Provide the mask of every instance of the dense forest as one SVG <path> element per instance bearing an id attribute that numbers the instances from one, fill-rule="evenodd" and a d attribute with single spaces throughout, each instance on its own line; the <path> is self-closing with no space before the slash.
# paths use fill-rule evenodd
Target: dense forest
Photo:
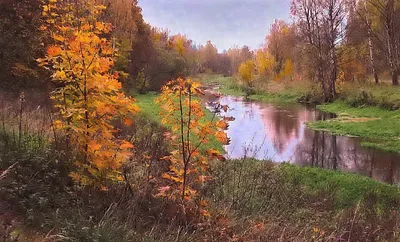
<path id="1" fill-rule="evenodd" d="M 247 46 L 235 46 L 222 51 L 210 41 L 198 45 L 184 33 L 176 34 L 145 22 L 139 0 L 0 0 L 0 240 L 6 241 L 397 241 L 400 237 L 400 193 L 394 168 L 400 151 L 400 96 L 399 92 L 400 56 L 400 2 L 396 0 L 292 0 L 290 9 L 291 21 L 277 20 L 265 27 L 269 32 L 259 50 Z M 230 158 L 226 148 L 232 141 L 227 131 L 237 121 L 230 114 L 233 104 L 220 101 L 222 96 L 242 96 L 248 106 L 253 102 L 304 103 L 337 115 L 331 120 L 319 119 L 306 123 L 309 128 L 339 135 L 363 138 L 360 146 L 391 155 L 391 185 L 364 176 L 315 167 L 303 166 L 258 159 L 246 153 L 238 159 Z M 285 127 L 283 120 L 277 120 L 276 133 L 291 136 L 294 131 Z M 338 150 L 336 135 L 329 139 L 335 170 Z M 325 133 L 321 133 L 310 146 L 314 152 L 319 142 L 323 144 L 322 157 L 325 153 Z M 319 159 L 320 153 L 312 154 L 312 163 Z"/>

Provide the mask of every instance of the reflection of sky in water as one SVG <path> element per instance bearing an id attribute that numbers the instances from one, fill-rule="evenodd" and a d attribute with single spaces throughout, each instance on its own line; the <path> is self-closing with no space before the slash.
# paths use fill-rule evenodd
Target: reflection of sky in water
<path id="1" fill-rule="evenodd" d="M 289 140 L 283 140 L 283 150 L 279 149 L 276 144 L 279 138 L 276 134 L 271 123 L 269 122 L 265 122 L 266 118 L 273 112 L 278 112 L 271 106 L 261 106 L 255 103 L 235 102 L 230 97 L 225 97 L 220 100 L 221 104 L 228 104 L 230 109 L 225 115 L 235 117 L 235 121 L 230 123 L 229 129 L 227 132 L 228 136 L 232 138 L 231 144 L 226 147 L 226 151 L 231 158 L 242 158 L 247 149 L 247 156 L 262 159 L 270 158 L 277 162 L 281 162 L 290 160 L 293 158 L 296 148 L 304 133 L 305 126 L 300 124 L 300 134 L 298 138 L 293 130 Z"/>
<path id="2" fill-rule="evenodd" d="M 295 155 L 296 150 L 304 135 L 306 116 L 298 117 L 294 116 L 285 110 L 278 110 L 275 106 L 267 104 L 260 105 L 257 103 L 243 102 L 231 97 L 224 97 L 220 99 L 220 104 L 228 104 L 230 109 L 223 115 L 235 117 L 235 121 L 229 123 L 229 128 L 227 131 L 228 136 L 231 137 L 231 143 L 225 147 L 228 156 L 232 158 L 241 158 L 245 154 L 249 157 L 253 157 L 259 159 L 272 159 L 277 162 L 281 162 L 293 160 Z M 273 113 L 282 112 L 279 115 L 287 116 L 288 119 L 293 119 L 297 124 L 298 133 L 295 129 L 286 131 L 285 139 L 277 133 L 274 127 L 274 123 L 268 120 Z"/>
<path id="3" fill-rule="evenodd" d="M 310 165 L 332 169 L 338 169 L 353 172 L 372 177 L 378 180 L 390 183 L 400 183 L 400 155 L 386 153 L 361 147 L 359 139 L 340 136 L 332 136 L 325 132 L 314 131 L 307 128 L 304 122 L 323 119 L 324 113 L 299 105 L 280 105 L 258 102 L 245 102 L 238 98 L 226 96 L 217 100 L 223 105 L 227 104 L 230 109 L 222 115 L 235 117 L 235 121 L 229 123 L 229 128 L 226 132 L 231 139 L 231 143 L 225 147 L 228 157 L 232 158 L 253 157 L 259 159 L 270 159 L 276 162 L 283 162 L 287 161 L 301 165 Z"/>

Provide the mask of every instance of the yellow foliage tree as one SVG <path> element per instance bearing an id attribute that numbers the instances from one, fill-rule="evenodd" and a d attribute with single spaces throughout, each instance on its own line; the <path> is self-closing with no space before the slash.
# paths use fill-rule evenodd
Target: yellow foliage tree
<path id="1" fill-rule="evenodd" d="M 252 87 L 252 84 L 255 73 L 255 64 L 253 60 L 248 60 L 240 64 L 240 66 L 238 72 L 240 79 L 245 83 L 247 87 Z"/>
<path id="2" fill-rule="evenodd" d="M 290 59 L 286 59 L 282 69 L 279 73 L 275 75 L 275 79 L 276 81 L 280 81 L 283 80 L 288 79 L 292 80 L 293 78 L 293 64 L 291 60 Z"/>
<path id="3" fill-rule="evenodd" d="M 273 73 L 276 63 L 276 62 L 273 56 L 266 51 L 264 50 L 258 50 L 256 53 L 256 57 L 255 62 L 256 60 L 256 66 L 258 74 L 263 76 L 267 75 L 271 75 Z"/>
<path id="4" fill-rule="evenodd" d="M 173 132 L 177 133 L 179 138 L 172 139 L 172 144 L 175 149 L 167 158 L 170 162 L 170 170 L 162 176 L 171 182 L 171 184 L 160 188 L 160 195 L 171 197 L 176 200 L 184 201 L 192 201 L 194 197 L 197 197 L 198 193 L 195 187 L 211 178 L 207 176 L 207 171 L 209 167 L 208 160 L 216 158 L 224 161 L 224 157 L 216 150 L 212 149 L 208 150 L 200 149 L 201 146 L 209 142 L 210 139 L 213 135 L 220 143 L 227 144 L 229 140 L 226 134 L 223 130 L 228 126 L 225 120 L 217 121 L 204 121 L 205 114 L 201 105 L 201 101 L 194 97 L 203 93 L 199 87 L 199 83 L 179 78 L 170 82 L 162 88 L 162 95 L 156 99 L 156 103 L 160 104 L 163 110 L 161 114 L 163 117 L 162 122 L 172 127 Z M 203 214 L 207 214 L 205 210 L 202 210 Z M 221 108 L 226 110 L 226 106 Z"/>
<path id="5" fill-rule="evenodd" d="M 183 56 L 187 53 L 186 44 L 188 41 L 186 37 L 180 34 L 179 34 L 172 37 L 172 44 L 175 50 L 182 56 Z"/>
<path id="6" fill-rule="evenodd" d="M 137 112 L 138 108 L 132 99 L 125 96 L 121 91 L 121 84 L 118 80 L 118 73 L 112 73 L 115 52 L 110 41 L 103 36 L 110 36 L 111 25 L 97 20 L 105 7 L 95 5 L 93 1 L 64 1 L 48 0 L 43 6 L 43 14 L 47 24 L 40 28 L 50 34 L 53 43 L 47 47 L 46 57 L 37 61 L 53 72 L 52 78 L 58 88 L 53 92 L 51 97 L 60 115 L 60 119 L 54 122 L 55 127 L 66 131 L 71 143 L 75 145 L 78 151 L 75 161 L 77 171 L 70 175 L 74 180 L 84 185 L 90 185 L 105 188 L 106 184 L 123 180 L 120 170 L 123 163 L 131 156 L 133 145 L 126 140 L 118 138 L 118 131 L 113 124 L 117 118 L 122 118 L 126 125 L 132 125 L 132 115 Z"/>

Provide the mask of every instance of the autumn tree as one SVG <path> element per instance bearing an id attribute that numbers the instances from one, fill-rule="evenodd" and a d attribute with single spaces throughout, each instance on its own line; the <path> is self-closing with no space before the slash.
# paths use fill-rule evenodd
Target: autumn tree
<path id="1" fill-rule="evenodd" d="M 400 3 L 395 0 L 365 0 L 362 5 L 357 6 L 360 17 L 367 26 L 368 30 L 369 40 L 371 40 L 371 44 L 373 44 L 372 40 L 376 39 L 383 54 L 386 60 L 387 66 L 390 71 L 393 86 L 399 84 L 398 77 L 400 70 L 400 55 L 399 51 L 400 45 L 400 35 L 398 31 L 396 31 L 400 25 Z"/>
<path id="2" fill-rule="evenodd" d="M 395 0 L 380 0 L 376 1 L 371 1 L 374 5 L 381 19 L 383 24 L 384 34 L 383 33 L 386 50 L 386 54 L 392 79 L 392 84 L 397 86 L 399 83 L 398 76 L 400 72 L 400 51 L 399 53 L 400 45 L 400 34 L 398 30 L 400 26 L 400 5 L 399 1 Z"/>
<path id="3" fill-rule="evenodd" d="M 95 5 L 93 1 L 68 1 L 58 2 L 54 0 L 48 0 L 43 6 L 43 14 L 47 24 L 40 27 L 52 37 L 52 44 L 48 45 L 45 58 L 39 59 L 39 63 L 52 71 L 52 79 L 58 88 L 52 92 L 51 98 L 54 102 L 54 106 L 59 113 L 59 120 L 54 121 L 54 126 L 59 129 L 65 130 L 70 143 L 77 147 L 77 152 L 74 163 L 78 170 L 70 175 L 75 181 L 85 185 L 91 185 L 104 188 L 108 183 L 122 180 L 121 168 L 125 161 L 130 157 L 133 146 L 130 142 L 119 137 L 119 130 L 114 126 L 116 119 L 121 118 L 126 125 L 132 125 L 131 116 L 139 110 L 133 100 L 125 96 L 121 91 L 121 84 L 118 80 L 118 74 L 110 72 L 114 62 L 115 50 L 109 38 L 111 28 L 110 24 L 98 21 L 105 7 L 100 5 Z"/>
<path id="4" fill-rule="evenodd" d="M 282 20 L 276 20 L 272 25 L 270 30 L 270 34 L 266 38 L 266 47 L 268 52 L 273 56 L 276 63 L 274 71 L 275 75 L 279 76 L 282 71 L 287 60 L 293 62 L 295 53 L 296 43 L 295 26 L 288 24 Z"/>
<path id="5" fill-rule="evenodd" d="M 255 64 L 253 60 L 247 60 L 240 65 L 238 72 L 239 78 L 244 82 L 246 89 L 246 95 L 250 95 L 250 94 L 252 91 L 255 73 Z"/>
<path id="6" fill-rule="evenodd" d="M 324 0 L 320 1 L 314 0 L 295 0 L 292 4 L 292 13 L 295 18 L 301 39 L 305 47 L 303 52 L 306 56 L 310 65 L 313 71 L 311 78 L 317 81 L 321 86 L 324 101 L 332 101 L 336 96 L 336 83 L 338 71 L 338 63 L 337 48 L 341 40 L 344 36 L 345 24 L 345 19 L 347 15 L 347 10 L 345 7 L 345 1 L 341 0 Z"/>
<path id="7" fill-rule="evenodd" d="M 139 23 L 137 37 L 133 42 L 131 55 L 130 74 L 133 82 L 140 92 L 145 92 L 149 90 L 154 90 L 158 91 L 167 81 L 187 74 L 187 63 L 183 55 L 187 51 L 182 49 L 182 56 L 174 45 L 168 30 L 153 28 L 145 23 Z M 148 84 L 148 88 L 141 88 L 145 86 L 140 85 L 142 75 L 144 75 Z M 186 44 L 182 42 L 181 48 L 185 47 Z"/>
<path id="8" fill-rule="evenodd" d="M 248 46 L 244 46 L 240 48 L 238 46 L 234 46 L 227 51 L 227 56 L 229 57 L 231 64 L 231 73 L 232 75 L 238 72 L 239 68 L 241 64 L 242 63 L 248 60 L 253 58 L 253 54 L 251 50 L 250 50 Z"/>
<path id="9" fill-rule="evenodd" d="M 195 189 L 211 178 L 206 174 L 209 168 L 209 161 L 216 158 L 224 161 L 223 156 L 215 149 L 206 149 L 205 146 L 213 136 L 223 144 L 227 144 L 229 140 L 223 130 L 228 126 L 225 120 L 215 121 L 214 119 L 207 121 L 204 120 L 205 114 L 201 105 L 202 101 L 196 98 L 196 96 L 203 93 L 199 84 L 188 79 L 187 80 L 179 78 L 170 82 L 162 88 L 162 94 L 156 101 L 162 108 L 162 122 L 170 126 L 176 135 L 172 140 L 172 144 L 174 149 L 169 156 L 164 159 L 170 160 L 170 170 L 162 176 L 169 182 L 169 185 L 161 187 L 159 195 L 166 196 L 175 200 L 183 202 L 183 204 L 192 203 L 194 198 L 199 198 L 198 190 Z M 206 215 L 206 210 L 202 209 L 203 215 Z M 226 110 L 226 106 L 222 108 Z"/>
<path id="10" fill-rule="evenodd" d="M 200 63 L 202 66 L 204 70 L 209 70 L 215 72 L 217 71 L 218 51 L 216 47 L 211 41 L 207 41 L 206 45 L 204 46 L 200 46 L 198 52 Z"/>
<path id="11" fill-rule="evenodd" d="M 137 0 L 95 0 L 96 4 L 103 5 L 107 7 L 100 17 L 100 21 L 111 23 L 113 27 L 112 38 L 113 45 L 118 49 L 118 54 L 116 55 L 114 69 L 118 71 L 122 71 L 124 73 L 130 74 L 130 76 L 126 75 L 120 76 L 120 81 L 129 89 L 129 84 L 134 75 L 130 71 L 132 45 L 136 38 L 138 38 L 137 34 L 138 32 L 138 25 L 144 22 L 140 6 L 139 8 Z"/>
<path id="12" fill-rule="evenodd" d="M 256 52 L 256 54 L 255 59 L 257 71 L 259 75 L 264 76 L 271 76 L 273 75 L 276 63 L 275 58 L 265 49 L 261 49 Z"/>
<path id="13" fill-rule="evenodd" d="M 375 37 L 373 31 L 373 26 L 376 24 L 371 14 L 371 7 L 367 0 L 357 2 L 355 1 L 350 2 L 351 11 L 349 17 L 349 27 L 347 33 L 347 37 L 355 36 L 359 39 L 365 40 L 365 36 L 367 38 L 367 42 L 369 58 L 370 65 L 372 73 L 374 77 L 375 83 L 379 84 L 378 69 L 376 53 L 376 46 L 377 46 Z M 363 31 L 364 35 L 359 33 L 360 29 Z M 364 28 L 360 28 L 360 26 L 364 26 Z"/>

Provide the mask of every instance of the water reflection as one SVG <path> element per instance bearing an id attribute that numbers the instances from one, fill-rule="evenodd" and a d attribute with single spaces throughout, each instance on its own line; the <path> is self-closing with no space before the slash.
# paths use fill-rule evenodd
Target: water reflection
<path id="1" fill-rule="evenodd" d="M 208 101 L 219 101 L 222 105 L 228 104 L 230 108 L 226 115 L 235 117 L 235 121 L 231 123 L 227 132 L 232 142 L 225 147 L 228 156 L 232 158 L 253 157 L 257 159 L 271 159 L 276 162 L 288 161 L 300 165 L 308 165 L 343 171 L 352 172 L 371 177 L 377 180 L 392 184 L 400 184 L 400 155 L 378 151 L 361 147 L 359 138 L 355 138 L 331 135 L 326 132 L 315 131 L 307 128 L 305 122 L 332 118 L 331 114 L 318 111 L 313 108 L 295 104 L 285 105 L 257 102 L 249 102 L 236 97 L 225 96 L 218 99 L 209 96 Z"/>

